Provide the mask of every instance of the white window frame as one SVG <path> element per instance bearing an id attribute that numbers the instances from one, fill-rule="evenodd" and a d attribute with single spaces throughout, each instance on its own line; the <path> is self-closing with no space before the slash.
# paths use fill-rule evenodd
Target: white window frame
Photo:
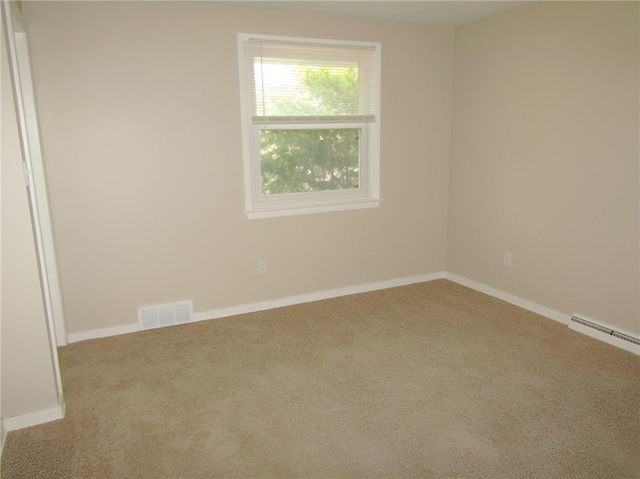
<path id="1" fill-rule="evenodd" d="M 243 149 L 244 186 L 245 198 L 245 213 L 248 219 L 255 219 L 378 207 L 381 201 L 380 194 L 380 67 L 381 44 L 371 42 L 339 41 L 311 38 L 291 37 L 238 33 L 238 48 Z M 377 71 L 373 72 L 377 97 L 375 104 L 374 119 L 370 121 L 310 120 L 303 123 L 286 121 L 286 119 L 257 124 L 253 120 L 250 85 L 251 68 L 249 64 L 250 56 L 247 52 L 248 39 L 261 39 L 322 44 L 353 45 L 374 47 L 376 59 L 375 63 Z M 359 167 L 359 187 L 354 189 L 265 195 L 262 191 L 262 180 L 259 133 L 263 129 L 316 129 L 356 128 L 360 130 L 359 141 L 360 162 Z"/>

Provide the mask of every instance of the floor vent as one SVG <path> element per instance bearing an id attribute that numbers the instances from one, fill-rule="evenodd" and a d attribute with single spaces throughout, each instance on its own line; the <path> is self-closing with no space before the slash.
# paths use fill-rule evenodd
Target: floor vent
<path id="1" fill-rule="evenodd" d="M 142 307 L 138 307 L 138 321 L 140 330 L 150 329 L 191 322 L 193 319 L 193 301 L 187 301 Z"/>
<path id="2" fill-rule="evenodd" d="M 640 354 L 640 339 L 628 335 L 617 331 L 580 317 L 574 314 L 570 319 L 569 328 L 579 331 L 597 339 L 603 340 L 608 343 L 622 348 L 636 354 Z"/>

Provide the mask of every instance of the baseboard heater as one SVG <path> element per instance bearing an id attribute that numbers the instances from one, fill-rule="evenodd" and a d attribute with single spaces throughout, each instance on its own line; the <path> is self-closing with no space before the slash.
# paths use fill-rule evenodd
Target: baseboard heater
<path id="1" fill-rule="evenodd" d="M 593 337 L 636 354 L 640 354 L 640 339 L 634 337 L 614 330 L 583 318 L 574 314 L 570 319 L 569 327 Z"/>

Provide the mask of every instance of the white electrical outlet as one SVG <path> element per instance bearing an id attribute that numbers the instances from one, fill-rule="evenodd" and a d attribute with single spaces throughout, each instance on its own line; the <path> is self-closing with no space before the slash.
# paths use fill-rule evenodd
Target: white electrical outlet
<path id="1" fill-rule="evenodd" d="M 267 265 L 266 260 L 262 259 L 264 260 L 258 260 L 257 263 L 257 267 L 258 273 L 263 274 L 267 272 Z"/>
<path id="2" fill-rule="evenodd" d="M 512 266 L 512 253 L 510 252 L 504 252 L 504 254 L 503 261 L 505 266 Z"/>

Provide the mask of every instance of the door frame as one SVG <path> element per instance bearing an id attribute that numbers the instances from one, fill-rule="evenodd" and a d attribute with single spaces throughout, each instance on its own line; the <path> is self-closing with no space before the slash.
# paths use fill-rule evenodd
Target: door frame
<path id="1" fill-rule="evenodd" d="M 50 347 L 59 403 L 63 405 L 63 393 L 57 347 L 67 344 L 67 338 L 53 231 L 46 180 L 46 175 L 40 139 L 28 44 L 26 25 L 16 3 L 8 0 L 2 0 L 1 6 L 7 49 L 22 155 L 33 232 Z"/>

